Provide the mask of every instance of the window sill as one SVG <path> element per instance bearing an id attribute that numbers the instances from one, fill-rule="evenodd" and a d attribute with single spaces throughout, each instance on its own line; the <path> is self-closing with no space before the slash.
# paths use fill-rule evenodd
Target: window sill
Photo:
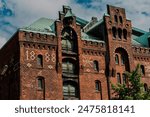
<path id="1" fill-rule="evenodd" d="M 38 69 L 43 69 L 43 66 L 37 66 Z"/>
<path id="2" fill-rule="evenodd" d="M 100 91 L 98 90 L 96 90 L 95 93 L 100 93 Z"/>
<path id="3" fill-rule="evenodd" d="M 43 89 L 38 88 L 37 91 L 43 91 Z"/>

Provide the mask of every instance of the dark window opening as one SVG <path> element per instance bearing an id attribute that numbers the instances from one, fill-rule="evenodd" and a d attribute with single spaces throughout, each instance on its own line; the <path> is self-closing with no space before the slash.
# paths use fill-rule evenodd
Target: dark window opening
<path id="1" fill-rule="evenodd" d="M 147 92 L 148 90 L 148 86 L 145 82 L 144 84 L 144 91 Z"/>
<path id="2" fill-rule="evenodd" d="M 99 66 L 98 61 L 95 60 L 93 63 L 94 67 L 93 65 L 95 71 L 99 71 Z"/>
<path id="3" fill-rule="evenodd" d="M 127 39 L 127 30 L 125 29 L 123 29 L 123 35 L 124 39 Z"/>
<path id="4" fill-rule="evenodd" d="M 122 38 L 122 31 L 119 27 L 118 32 L 118 36 L 121 40 Z"/>
<path id="5" fill-rule="evenodd" d="M 123 82 L 123 84 L 127 84 L 127 79 L 126 74 L 122 74 Z"/>
<path id="6" fill-rule="evenodd" d="M 72 61 L 67 59 L 63 61 L 62 66 L 62 72 L 64 73 L 75 74 L 76 70 L 75 72 L 75 63 Z"/>
<path id="7" fill-rule="evenodd" d="M 122 54 L 121 56 L 121 64 L 124 65 L 125 65 L 125 58 Z"/>
<path id="8" fill-rule="evenodd" d="M 112 28 L 113 37 L 116 38 L 117 32 L 115 27 Z"/>
<path id="9" fill-rule="evenodd" d="M 77 52 L 77 37 L 76 33 L 72 28 L 68 26 L 69 27 L 65 27 L 62 32 L 62 43 L 61 41 L 62 45 L 62 50 L 74 52 Z"/>
<path id="10" fill-rule="evenodd" d="M 122 18 L 123 17 L 119 16 L 120 23 L 122 24 L 123 22 Z"/>
<path id="11" fill-rule="evenodd" d="M 119 57 L 116 53 L 115 58 L 115 63 L 118 64 L 119 64 Z"/>
<path id="12" fill-rule="evenodd" d="M 72 41 L 67 39 L 62 39 L 62 49 L 68 51 L 73 51 L 74 50 L 74 46 Z"/>
<path id="13" fill-rule="evenodd" d="M 145 70 L 144 65 L 141 65 L 141 71 L 142 75 L 145 75 Z"/>
<path id="14" fill-rule="evenodd" d="M 78 98 L 78 87 L 76 82 L 68 81 L 66 82 L 64 82 L 63 85 L 63 93 L 64 99 L 77 98 Z"/>
<path id="15" fill-rule="evenodd" d="M 120 73 L 117 73 L 117 82 L 121 84 L 121 78 Z"/>
<path id="16" fill-rule="evenodd" d="M 43 56 L 42 55 L 38 55 L 37 58 L 37 65 L 41 67 L 43 67 Z"/>
<path id="17" fill-rule="evenodd" d="M 95 81 L 95 90 L 97 91 L 101 91 L 101 82 L 99 81 Z"/>
<path id="18" fill-rule="evenodd" d="M 41 77 L 40 77 L 36 80 L 38 80 L 38 87 L 37 85 L 38 89 L 43 90 L 44 88 L 44 79 Z"/>
<path id="19" fill-rule="evenodd" d="M 118 19 L 117 15 L 114 15 L 114 19 L 116 23 L 118 23 Z"/>

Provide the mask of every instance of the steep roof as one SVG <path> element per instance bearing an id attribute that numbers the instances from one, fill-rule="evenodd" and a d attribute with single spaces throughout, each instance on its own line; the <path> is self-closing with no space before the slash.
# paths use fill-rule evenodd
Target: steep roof
<path id="1" fill-rule="evenodd" d="M 51 35 L 55 35 L 55 26 L 54 24 L 55 20 L 46 18 L 42 18 L 38 19 L 38 20 L 34 22 L 30 25 L 26 27 L 20 28 L 19 30 L 30 32 L 40 33 L 45 34 Z M 132 39 L 131 41 L 132 45 L 137 46 L 145 47 L 149 47 L 148 38 L 150 38 L 150 32 L 143 31 L 143 30 L 133 27 L 132 28 Z M 103 23 L 103 19 L 100 20 L 96 23 L 90 27 L 89 28 L 86 32 L 82 32 L 81 35 L 82 33 L 82 39 L 84 40 L 95 41 L 97 42 L 102 41 L 96 37 L 93 36 L 86 33 L 88 32 L 95 29 L 98 26 Z M 76 19 L 77 23 L 81 25 L 82 27 L 86 27 L 86 24 L 87 26 L 89 22 L 85 20 L 78 17 L 76 17 Z M 74 14 L 70 14 L 70 11 L 68 14 L 72 15 Z"/>
<path id="2" fill-rule="evenodd" d="M 39 19 L 30 25 L 26 27 L 20 28 L 20 30 L 33 32 L 38 33 L 51 34 L 55 34 L 55 30 L 54 21 L 56 20 L 45 18 L 41 18 Z"/>
<path id="3" fill-rule="evenodd" d="M 149 45 L 148 40 L 148 39 L 150 36 L 150 32 L 147 32 L 143 30 L 133 27 L 132 30 L 132 39 L 133 41 L 131 42 L 135 42 L 131 44 L 135 45 L 139 45 L 140 43 L 140 46 L 145 47 L 149 47 L 148 43 Z"/>

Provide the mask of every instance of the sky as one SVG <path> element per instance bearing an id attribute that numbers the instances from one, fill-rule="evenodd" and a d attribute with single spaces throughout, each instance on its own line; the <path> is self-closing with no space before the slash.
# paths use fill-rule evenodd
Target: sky
<path id="1" fill-rule="evenodd" d="M 90 20 L 92 16 L 97 17 L 100 19 L 102 18 L 104 13 L 106 13 L 107 8 L 106 5 L 108 4 L 116 6 L 125 8 L 126 12 L 127 18 L 131 20 L 134 27 L 140 28 L 146 31 L 149 31 L 150 25 L 150 0 L 0 0 L 0 48 L 4 45 L 17 30 L 19 28 L 30 25 L 31 24 L 38 19 L 42 17 L 50 18 L 53 19 L 57 19 L 58 17 L 58 11 L 62 11 L 62 5 L 69 5 L 72 9 L 73 13 L 77 16 L 84 19 Z"/>

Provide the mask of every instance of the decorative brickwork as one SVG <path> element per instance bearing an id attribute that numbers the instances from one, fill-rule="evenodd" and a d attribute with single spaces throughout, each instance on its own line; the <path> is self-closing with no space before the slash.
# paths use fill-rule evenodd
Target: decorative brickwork
<path id="1" fill-rule="evenodd" d="M 28 27 L 19 29 L 15 35 L 10 39 L 0 51 L 0 99 L 35 99 L 60 100 L 64 99 L 75 100 L 81 99 L 82 100 L 89 100 L 93 99 L 98 100 L 105 100 L 110 99 L 115 95 L 112 95 L 111 84 L 121 83 L 125 83 L 125 71 L 132 71 L 137 64 L 141 64 L 142 81 L 148 85 L 150 85 L 150 48 L 141 43 L 140 40 L 133 39 L 134 35 L 137 37 L 145 33 L 132 28 L 131 20 L 126 19 L 125 9 L 108 5 L 108 14 L 104 15 L 103 19 L 99 20 L 94 17 L 88 22 L 75 16 L 69 6 L 63 6 L 63 10 L 59 12 L 58 20 L 51 20 L 42 18 Z"/>

